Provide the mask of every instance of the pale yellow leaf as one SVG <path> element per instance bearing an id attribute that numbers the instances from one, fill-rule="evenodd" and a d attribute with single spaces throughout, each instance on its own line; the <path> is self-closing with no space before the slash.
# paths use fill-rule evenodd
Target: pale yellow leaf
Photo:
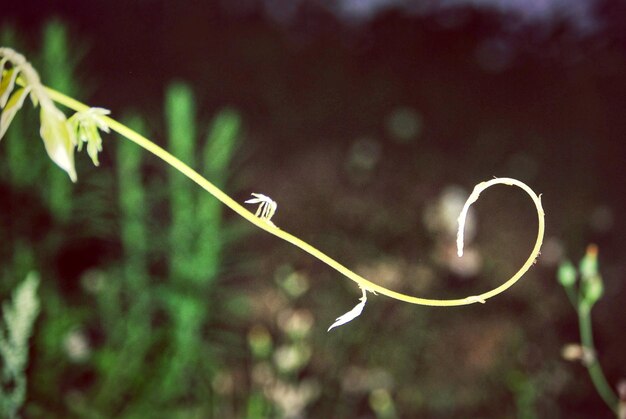
<path id="1" fill-rule="evenodd" d="M 0 81 L 2 80 L 3 76 L 4 67 L 5 67 L 7 60 L 8 62 L 8 57 L 6 57 L 1 60 L 0 61 Z"/>
<path id="2" fill-rule="evenodd" d="M 11 93 L 15 85 L 15 81 L 17 76 L 19 72 L 16 68 L 12 68 L 6 72 L 5 75 L 0 82 L 0 108 L 4 108 Z"/>
<path id="3" fill-rule="evenodd" d="M 27 95 L 28 95 L 30 88 L 28 87 L 26 88 L 20 88 L 11 96 L 3 110 L 0 119 L 0 140 L 2 139 L 12 121 L 14 117 L 21 108 Z"/>
<path id="4" fill-rule="evenodd" d="M 65 116 L 57 108 L 46 109 L 42 107 L 41 112 L 41 121 L 40 134 L 44 142 L 49 157 L 60 167 L 67 172 L 73 182 L 77 179 L 74 163 L 74 143 L 72 130 L 68 126 Z"/>

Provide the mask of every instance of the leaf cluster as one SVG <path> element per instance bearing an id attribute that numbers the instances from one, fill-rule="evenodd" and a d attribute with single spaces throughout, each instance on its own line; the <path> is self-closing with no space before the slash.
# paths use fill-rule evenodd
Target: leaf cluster
<path id="1" fill-rule="evenodd" d="M 18 111 L 22 108 L 27 96 L 29 96 L 34 107 L 40 106 L 40 134 L 49 157 L 55 163 L 68 174 L 74 183 L 77 179 L 74 158 L 74 151 L 77 146 L 80 152 L 83 143 L 87 143 L 87 151 L 94 164 L 98 165 L 98 154 L 102 149 L 102 141 L 98 130 L 109 132 L 108 126 L 103 118 L 110 111 L 100 108 L 91 108 L 85 111 L 76 112 L 69 120 L 62 111 L 58 109 L 50 98 L 45 87 L 41 84 L 38 74 L 22 55 L 9 48 L 0 47 L 0 109 L 2 113 L 0 117 L 0 141 L 5 134 Z"/>

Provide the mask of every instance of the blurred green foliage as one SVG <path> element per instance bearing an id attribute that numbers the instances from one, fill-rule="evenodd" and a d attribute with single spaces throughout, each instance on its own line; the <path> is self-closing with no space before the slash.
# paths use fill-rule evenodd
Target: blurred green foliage
<path id="1" fill-rule="evenodd" d="M 17 417 L 19 411 L 26 398 L 26 377 L 25 373 L 28 362 L 28 342 L 33 330 L 34 323 L 39 312 L 40 302 L 37 296 L 37 290 L 39 283 L 39 277 L 34 273 L 30 273 L 22 283 L 16 288 L 11 301 L 4 302 L 2 306 L 2 323 L 0 323 L 0 364 L 1 368 L 0 385 L 0 416 L 11 419 Z"/>
<path id="2" fill-rule="evenodd" d="M 138 146 L 121 139 L 108 138 L 105 145 L 106 166 L 114 165 L 114 170 L 101 170 L 74 186 L 56 166 L 47 164 L 37 142 L 37 133 L 26 119 L 34 116 L 21 111 L 6 135 L 7 150 L 2 154 L 3 188 L 8 195 L 3 212 L 5 219 L 26 221 L 2 223 L 2 235 L 12 246 L 2 246 L 3 279 L 36 267 L 48 273 L 42 292 L 43 314 L 35 339 L 36 358 L 31 361 L 32 386 L 24 416 L 68 417 L 157 417 L 167 411 L 169 417 L 189 417 L 188 406 L 193 404 L 196 417 L 209 417 L 216 408 L 212 395 L 211 383 L 219 363 L 205 332 L 210 322 L 216 282 L 223 270 L 223 256 L 227 242 L 242 236 L 228 231 L 219 204 L 175 172 L 167 173 L 170 187 L 163 195 L 163 173 L 145 177 L 150 168 Z M 193 94 L 188 86 L 178 83 L 168 89 L 165 108 L 171 149 L 222 187 L 226 187 L 230 176 L 229 167 L 237 147 L 242 124 L 236 110 L 225 109 L 212 120 L 204 141 L 199 141 Z M 81 96 L 74 72 L 77 61 L 70 51 L 66 27 L 54 20 L 43 31 L 42 57 L 34 60 L 47 84 L 70 95 Z M 11 395 L 7 393 L 5 411 L 16 416 L 25 395 L 26 340 L 30 329 L 11 341 L 23 358 L 19 364 L 4 363 L 6 380 L 19 380 Z M 20 49 L 15 32 L 3 26 L 1 44 Z M 147 133 L 146 125 L 139 116 L 130 116 L 124 121 L 136 131 Z M 8 280 L 2 282 L 2 297 L 16 285 Z M 5 309 L 8 337 L 15 329 Z M 168 202 L 169 212 L 161 212 Z M 25 206 L 24 200 L 36 201 Z M 29 310 L 24 303 L 19 308 Z"/>
<path id="3" fill-rule="evenodd" d="M 566 359 L 579 361 L 586 367 L 597 392 L 613 412 L 617 415 L 619 401 L 618 397 L 606 378 L 598 359 L 597 351 L 595 346 L 592 326 L 591 311 L 593 307 L 602 297 L 604 287 L 598 264 L 598 247 L 594 245 L 589 245 L 585 254 L 580 260 L 578 272 L 574 267 L 572 263 L 567 260 L 561 263 L 557 272 L 557 279 L 564 288 L 578 316 L 580 339 L 580 346 L 576 345 L 566 347 L 563 354 Z M 580 283 L 576 282 L 580 275 Z"/>
<path id="4" fill-rule="evenodd" d="M 44 27 L 42 39 L 43 43 L 39 64 L 41 78 L 51 87 L 79 99 L 82 95 L 81 89 L 76 80 L 76 67 L 78 59 L 68 48 L 69 41 L 66 27 L 59 21 L 53 20 Z M 73 202 L 72 197 L 72 184 L 68 183 L 66 174 L 59 171 L 55 165 L 47 165 L 45 176 L 49 183 L 46 194 L 46 199 L 54 217 L 62 221 L 67 221 L 71 214 Z"/>

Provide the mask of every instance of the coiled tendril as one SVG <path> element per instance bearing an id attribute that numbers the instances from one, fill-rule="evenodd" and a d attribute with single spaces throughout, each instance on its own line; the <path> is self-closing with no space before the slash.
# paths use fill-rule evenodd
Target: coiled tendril
<path id="1" fill-rule="evenodd" d="M 298 247 L 358 284 L 362 290 L 381 294 L 397 300 L 419 305 L 448 307 L 481 303 L 505 291 L 518 281 L 534 263 L 539 254 L 543 240 L 545 227 L 544 214 L 540 198 L 531 188 L 521 181 L 510 178 L 496 178 L 476 185 L 464 206 L 459 218 L 459 228 L 457 238 L 458 255 L 463 256 L 464 232 L 465 221 L 469 208 L 484 190 L 494 185 L 500 184 L 519 187 L 527 193 L 535 205 L 537 213 L 538 225 L 537 237 L 533 250 L 524 264 L 512 277 L 497 287 L 481 294 L 457 299 L 431 299 L 421 298 L 397 292 L 376 284 L 357 274 L 313 246 L 274 225 L 269 219 L 275 210 L 275 203 L 266 208 L 264 217 L 260 217 L 249 211 L 197 172 L 165 150 L 148 139 L 102 113 L 98 119 L 107 127 L 132 141 L 149 152 L 160 158 L 196 183 L 225 205 L 257 227 Z M 39 98 L 43 103 L 43 89 L 50 99 L 77 112 L 89 112 L 92 108 L 55 90 L 40 85 L 35 72 L 30 78 L 35 80 L 40 93 Z M 20 63 L 23 70 L 27 68 L 29 72 L 32 68 Z M 266 198 L 263 194 L 256 197 Z M 5 53 L 11 50 L 3 49 Z"/>

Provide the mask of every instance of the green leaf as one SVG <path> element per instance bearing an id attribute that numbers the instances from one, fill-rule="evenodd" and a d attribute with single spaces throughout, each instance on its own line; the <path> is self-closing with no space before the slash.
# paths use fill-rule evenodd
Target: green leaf
<path id="1" fill-rule="evenodd" d="M 25 88 L 19 88 L 10 98 L 7 103 L 4 109 L 0 118 L 0 140 L 2 139 L 12 121 L 14 117 L 23 105 L 25 99 L 29 92 L 30 88 L 29 87 Z"/>
<path id="2" fill-rule="evenodd" d="M 15 85 L 15 81 L 19 72 L 16 68 L 12 68 L 7 71 L 5 75 L 2 79 L 0 83 L 0 108 L 4 108 L 11 93 Z"/>
<path id="3" fill-rule="evenodd" d="M 48 108 L 41 107 L 41 121 L 40 134 L 44 142 L 49 157 L 60 167 L 67 172 L 73 182 L 77 181 L 77 177 L 74 164 L 74 149 L 75 141 L 73 137 L 73 132 L 68 126 L 67 121 L 62 112 L 55 108 Z"/>

